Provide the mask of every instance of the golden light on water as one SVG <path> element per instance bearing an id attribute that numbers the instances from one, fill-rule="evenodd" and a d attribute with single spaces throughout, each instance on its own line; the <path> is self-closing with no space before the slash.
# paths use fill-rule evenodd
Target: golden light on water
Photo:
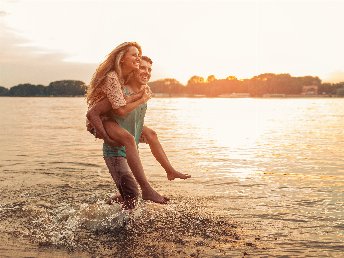
<path id="1" fill-rule="evenodd" d="M 192 145 L 197 151 L 197 155 L 204 155 L 208 165 L 213 164 L 217 173 L 233 175 L 243 179 L 252 176 L 258 176 L 262 174 L 282 170 L 289 174 L 299 170 L 299 164 L 323 155 L 326 150 L 323 143 L 317 144 L 323 139 L 317 138 L 319 133 L 324 136 L 327 127 L 332 130 L 340 130 L 340 126 L 337 121 L 329 117 L 327 121 L 321 124 L 317 123 L 316 117 L 310 117 L 309 112 L 316 113 L 325 117 L 327 113 L 337 112 L 334 107 L 325 103 L 303 99 L 268 99 L 224 99 L 209 99 L 203 102 L 197 99 L 186 102 L 181 100 L 176 102 L 175 106 L 171 107 L 170 111 L 173 118 L 175 130 L 181 134 L 187 131 L 197 144 Z M 316 163 L 308 165 L 319 171 L 322 165 Z M 329 143 L 339 135 L 327 134 Z M 178 116 L 173 116 L 173 110 L 185 110 Z M 300 155 L 306 157 L 299 160 Z M 212 149 L 206 146 L 213 146 Z M 284 163 L 279 164 L 279 160 Z M 247 162 L 251 160 L 256 162 Z"/>

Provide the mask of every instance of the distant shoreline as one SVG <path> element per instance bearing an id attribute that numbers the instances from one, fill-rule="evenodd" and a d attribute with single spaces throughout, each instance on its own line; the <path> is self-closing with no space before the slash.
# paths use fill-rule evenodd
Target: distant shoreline
<path id="1" fill-rule="evenodd" d="M 173 94 L 169 96 L 168 94 L 164 95 L 159 94 L 158 96 L 153 96 L 153 98 L 264 98 L 268 99 L 291 98 L 343 98 L 344 96 L 336 95 L 287 95 L 281 96 L 283 95 L 269 96 L 212 96 L 194 95 L 196 96 L 190 95 L 178 95 Z M 74 96 L 0 96 L 0 98 L 83 98 L 86 96 L 81 95 L 78 95 Z"/>
<path id="2" fill-rule="evenodd" d="M 269 73 L 256 76 L 250 79 L 239 80 L 231 75 L 225 79 L 217 79 L 211 76 L 207 79 L 198 76 L 194 76 L 189 80 L 187 85 L 180 84 L 177 80 L 169 78 L 148 83 L 155 97 L 186 97 L 197 98 L 210 97 L 231 98 L 264 97 L 272 98 L 307 97 L 323 97 L 344 96 L 344 82 L 334 84 L 328 83 L 322 83 L 318 77 L 314 76 L 293 77 L 288 74 L 272 74 Z M 33 96 L 44 96 L 84 96 L 87 91 L 87 86 L 83 81 L 69 80 L 53 81 L 47 86 L 27 83 L 14 86 L 9 89 L 0 86 L 0 96 Z"/>

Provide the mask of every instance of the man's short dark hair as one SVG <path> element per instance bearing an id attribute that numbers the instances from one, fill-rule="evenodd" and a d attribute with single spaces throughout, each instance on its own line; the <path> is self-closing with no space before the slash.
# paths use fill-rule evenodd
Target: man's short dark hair
<path id="1" fill-rule="evenodd" d="M 141 59 L 148 62 L 152 65 L 153 61 L 148 57 L 146 56 L 142 56 Z"/>

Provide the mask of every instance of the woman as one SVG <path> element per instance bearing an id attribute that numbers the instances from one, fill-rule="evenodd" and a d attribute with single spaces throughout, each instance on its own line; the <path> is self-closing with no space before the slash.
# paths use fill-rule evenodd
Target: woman
<path id="1" fill-rule="evenodd" d="M 140 99 L 145 91 L 139 93 L 131 96 L 124 96 L 122 87 L 129 78 L 134 70 L 139 68 L 140 60 L 142 53 L 141 47 L 135 42 L 124 42 L 118 46 L 111 52 L 103 63 L 101 63 L 94 74 L 87 92 L 87 102 L 90 109 L 103 99 L 108 98 L 114 110 L 127 105 L 127 103 L 132 103 Z M 87 122 L 87 129 L 98 138 L 104 139 L 104 141 L 113 145 L 117 144 L 108 135 L 104 128 L 101 118 L 93 118 L 92 124 L 88 119 Z M 116 129 L 118 132 L 125 131 L 117 125 Z M 108 118 L 103 117 L 103 121 Z"/>

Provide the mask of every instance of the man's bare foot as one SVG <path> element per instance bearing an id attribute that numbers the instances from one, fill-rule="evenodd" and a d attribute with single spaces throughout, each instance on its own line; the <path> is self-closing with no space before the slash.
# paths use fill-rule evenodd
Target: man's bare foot
<path id="1" fill-rule="evenodd" d="M 190 176 L 192 175 L 186 174 L 184 174 L 179 172 L 175 170 L 172 171 L 167 173 L 167 177 L 169 181 L 170 179 L 170 181 L 175 179 L 177 178 L 184 179 L 184 180 L 192 177 Z"/>
<path id="2" fill-rule="evenodd" d="M 107 200 L 106 204 L 112 205 L 114 203 L 123 203 L 124 201 L 121 195 L 115 195 L 111 197 Z"/>
<path id="3" fill-rule="evenodd" d="M 161 195 L 152 188 L 151 189 L 145 190 L 142 191 L 142 199 L 145 200 L 149 200 L 158 203 L 162 204 L 166 204 L 169 199 Z"/>
<path id="4" fill-rule="evenodd" d="M 131 211 L 136 207 L 138 202 L 137 198 L 130 198 L 132 199 L 127 199 L 123 202 L 122 207 L 124 210 L 128 210 Z"/>

